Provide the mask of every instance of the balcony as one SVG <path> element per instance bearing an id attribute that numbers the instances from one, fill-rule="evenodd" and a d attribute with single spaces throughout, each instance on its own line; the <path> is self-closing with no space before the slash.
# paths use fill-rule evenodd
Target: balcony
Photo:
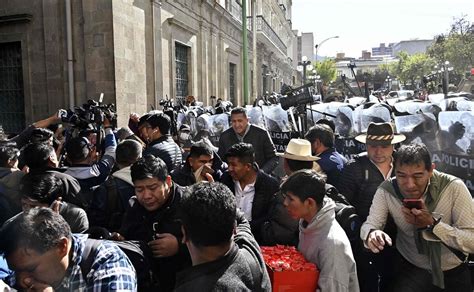
<path id="1" fill-rule="evenodd" d="M 241 22 L 242 22 L 242 9 L 241 5 L 240 5 L 235 1 L 230 1 L 228 9 L 231 15 L 235 18 Z"/>
<path id="2" fill-rule="evenodd" d="M 285 55 L 287 54 L 287 47 L 277 34 L 267 22 L 262 15 L 257 15 L 256 20 L 256 24 L 257 32 L 261 32 L 271 43 L 271 44 L 277 48 Z M 252 28 L 252 17 L 247 17 L 248 21 L 247 22 L 247 27 L 251 32 Z"/>

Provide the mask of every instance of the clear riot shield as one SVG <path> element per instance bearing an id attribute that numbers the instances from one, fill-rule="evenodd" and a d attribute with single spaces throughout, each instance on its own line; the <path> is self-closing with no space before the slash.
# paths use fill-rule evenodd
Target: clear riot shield
<path id="1" fill-rule="evenodd" d="M 353 109 L 352 107 L 347 105 L 348 104 L 343 104 L 338 108 L 336 113 L 336 117 L 334 121 L 335 122 L 336 134 L 337 134 L 342 137 L 347 138 L 353 138 L 356 134 L 354 126 L 354 122 Z"/>
<path id="2" fill-rule="evenodd" d="M 261 126 L 259 127 L 265 128 L 265 123 L 262 108 L 258 107 L 254 107 L 250 105 L 247 105 L 246 107 L 247 113 L 248 119 L 249 117 L 249 122 L 254 125 Z"/>
<path id="3" fill-rule="evenodd" d="M 209 127 L 209 138 L 214 145 L 218 147 L 219 138 L 222 133 L 229 128 L 229 115 L 226 113 L 221 113 L 223 114 L 218 114 L 205 117 L 207 120 L 207 124 Z"/>
<path id="4" fill-rule="evenodd" d="M 356 108 L 353 113 L 354 127 L 354 131 L 356 135 L 366 132 L 369 124 L 373 122 L 378 123 L 387 122 L 391 122 L 391 114 L 389 109 L 385 106 L 381 104 L 374 104 L 368 108 L 364 108 L 364 104 Z"/>
<path id="5" fill-rule="evenodd" d="M 401 116 L 396 116 L 394 119 L 396 132 L 406 135 L 406 141 L 402 142 L 405 144 L 412 143 L 423 143 L 426 145 L 430 152 L 439 151 L 441 146 L 437 137 L 438 131 L 438 125 L 435 116 L 431 113 L 425 114 L 417 114 Z"/>
<path id="6" fill-rule="evenodd" d="M 290 131 L 290 127 L 288 119 L 288 115 L 286 111 L 282 109 L 281 104 L 267 106 L 265 104 L 262 108 L 263 110 L 263 115 L 265 122 L 266 128 L 268 131 L 279 132 L 286 132 Z"/>
<path id="7" fill-rule="evenodd" d="M 448 112 L 441 112 L 439 116 L 439 126 L 442 145 L 441 151 L 434 153 L 432 158 L 433 162 L 437 165 L 437 169 L 461 178 L 463 180 L 474 197 L 474 112 L 470 111 L 450 111 Z"/>
<path id="8" fill-rule="evenodd" d="M 433 113 L 436 117 L 441 110 L 440 106 L 430 103 L 422 102 L 418 101 L 411 100 L 407 101 L 400 102 L 394 105 L 395 110 L 401 113 L 415 114 L 422 113 Z"/>
<path id="9" fill-rule="evenodd" d="M 186 117 L 185 113 L 181 112 L 178 112 L 177 119 L 177 128 L 179 131 L 180 127 L 184 124 L 187 124 Z"/>

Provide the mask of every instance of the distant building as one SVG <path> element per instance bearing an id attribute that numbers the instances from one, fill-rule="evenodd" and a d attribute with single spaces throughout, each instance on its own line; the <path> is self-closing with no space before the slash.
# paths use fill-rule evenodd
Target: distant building
<path id="1" fill-rule="evenodd" d="M 372 50 L 372 55 L 375 56 L 393 56 L 393 49 L 394 43 L 389 43 L 387 47 L 385 44 L 386 43 L 380 43 L 380 46 L 378 47 L 373 47 Z"/>
<path id="2" fill-rule="evenodd" d="M 426 52 L 428 48 L 433 42 L 433 40 L 408 40 L 406 41 L 401 41 L 397 43 L 393 46 L 393 55 L 395 56 L 402 51 L 404 51 L 408 53 L 408 55 L 413 55 L 419 53 L 426 53 Z"/>
<path id="3" fill-rule="evenodd" d="M 298 36 L 298 45 L 297 43 L 298 51 L 298 61 L 300 61 L 304 55 L 305 56 L 309 59 L 308 60 L 314 61 L 315 60 L 314 51 L 314 37 L 313 33 L 301 33 L 301 36 Z"/>
<path id="4" fill-rule="evenodd" d="M 361 74 L 367 72 L 373 73 L 379 69 L 380 65 L 393 63 L 397 61 L 397 59 L 392 57 L 386 57 L 382 58 L 358 59 L 347 60 L 346 58 L 339 61 L 336 60 L 336 64 L 337 76 L 345 75 L 348 79 L 353 79 L 354 77 L 348 65 L 353 61 L 356 66 L 353 71 L 357 74 Z"/>

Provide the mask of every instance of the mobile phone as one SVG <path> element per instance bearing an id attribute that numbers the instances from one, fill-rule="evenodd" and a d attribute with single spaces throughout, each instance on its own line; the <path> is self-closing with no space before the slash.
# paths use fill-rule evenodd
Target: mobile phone
<path id="1" fill-rule="evenodd" d="M 406 208 L 413 209 L 413 208 L 418 209 L 422 209 L 422 200 L 420 199 L 409 199 L 405 198 L 407 199 L 403 199 L 403 204 Z"/>
<path id="2" fill-rule="evenodd" d="M 210 175 L 214 174 L 215 171 L 210 167 L 207 165 L 203 165 L 202 175 L 205 175 L 207 173 L 212 174 Z"/>

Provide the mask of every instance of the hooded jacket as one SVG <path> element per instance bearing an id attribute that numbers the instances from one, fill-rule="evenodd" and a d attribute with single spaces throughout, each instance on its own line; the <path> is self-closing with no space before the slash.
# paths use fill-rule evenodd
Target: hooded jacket
<path id="1" fill-rule="evenodd" d="M 308 261 L 316 264 L 320 272 L 317 291 L 330 292 L 342 292 L 346 291 L 355 292 L 359 291 L 359 286 L 357 276 L 356 264 L 352 252 L 350 243 L 344 231 L 335 219 L 335 202 L 331 199 L 325 197 L 322 207 L 308 224 L 301 219 L 299 223 L 299 243 L 298 248 L 303 254 Z"/>

